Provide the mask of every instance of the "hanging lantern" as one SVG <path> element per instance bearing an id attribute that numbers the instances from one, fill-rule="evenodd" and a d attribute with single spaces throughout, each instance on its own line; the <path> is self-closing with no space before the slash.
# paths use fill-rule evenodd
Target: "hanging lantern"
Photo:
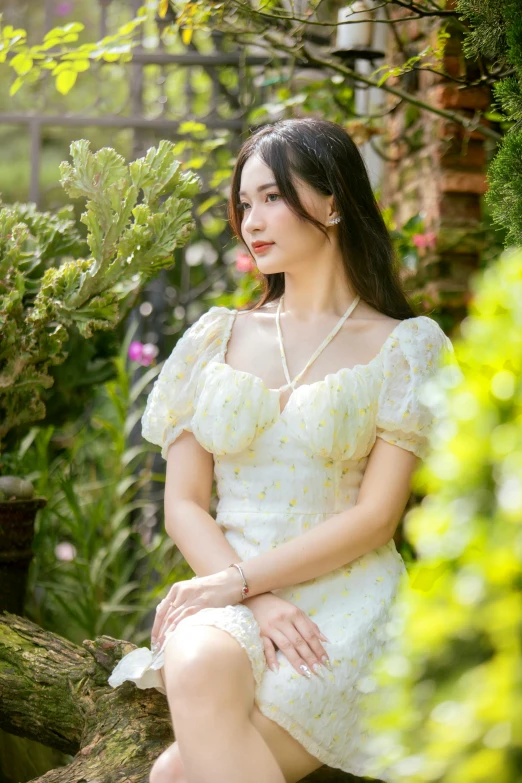
<path id="1" fill-rule="evenodd" d="M 346 6 L 338 10 L 338 23 L 335 47 L 332 53 L 346 59 L 363 59 L 372 60 L 385 56 L 382 47 L 382 35 L 375 35 L 375 28 L 379 28 L 383 25 L 378 23 L 378 18 L 372 9 L 373 3 L 363 0 L 356 0 L 350 6 Z M 374 45 L 377 41 L 381 44 L 379 48 Z M 351 22 L 348 24 L 341 24 L 344 22 Z"/>

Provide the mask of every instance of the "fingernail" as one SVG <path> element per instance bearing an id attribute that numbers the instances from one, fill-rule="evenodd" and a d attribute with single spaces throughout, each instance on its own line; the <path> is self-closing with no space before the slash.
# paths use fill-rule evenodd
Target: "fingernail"
<path id="1" fill-rule="evenodd" d="M 275 664 L 273 663 L 271 664 L 270 665 L 270 669 L 275 673 L 277 673 L 277 668 Z"/>
<path id="2" fill-rule="evenodd" d="M 319 677 L 324 678 L 324 674 L 323 667 L 319 664 L 314 662 L 313 667 L 312 667 L 314 671 Z"/>
<path id="3" fill-rule="evenodd" d="M 330 643 L 331 643 L 329 639 L 323 634 L 321 634 L 321 636 L 322 640 L 327 642 Z"/>
<path id="4" fill-rule="evenodd" d="M 322 659 L 323 664 L 331 671 L 332 671 L 332 667 L 330 662 L 327 656 L 322 656 L 321 661 Z"/>
<path id="5" fill-rule="evenodd" d="M 301 670 L 307 678 L 311 678 L 311 676 L 312 676 L 309 668 L 305 665 L 301 665 L 300 668 Z"/>

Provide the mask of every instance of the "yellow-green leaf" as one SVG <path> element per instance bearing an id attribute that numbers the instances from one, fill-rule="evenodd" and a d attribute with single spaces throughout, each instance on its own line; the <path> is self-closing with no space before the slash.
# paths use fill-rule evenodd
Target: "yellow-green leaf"
<path id="1" fill-rule="evenodd" d="M 19 89 L 22 85 L 24 81 L 25 80 L 21 77 L 17 77 L 11 86 L 9 93 L 10 96 L 13 96 Z"/>
<path id="2" fill-rule="evenodd" d="M 21 28 L 14 29 L 12 25 L 6 25 L 2 30 L 2 35 L 4 39 L 22 38 L 26 38 L 27 34 L 25 30 Z"/>
<path id="3" fill-rule="evenodd" d="M 133 21 L 128 23 L 124 25 L 118 29 L 118 34 L 121 36 L 125 36 L 129 35 L 134 32 L 135 29 L 137 25 L 137 23 Z"/>
<path id="4" fill-rule="evenodd" d="M 221 196 L 212 196 L 204 201 L 196 210 L 197 214 L 200 216 L 217 203 L 223 200 Z"/>
<path id="5" fill-rule="evenodd" d="M 45 35 L 43 40 L 48 41 L 53 39 L 57 39 L 57 43 L 66 37 L 70 34 L 76 34 L 82 31 L 85 26 L 81 23 L 74 22 L 66 25 L 63 27 L 56 27 L 52 29 Z"/>
<path id="6" fill-rule="evenodd" d="M 89 60 L 85 59 L 83 60 L 77 60 L 70 63 L 71 70 L 78 72 L 82 72 L 88 70 L 90 66 Z"/>
<path id="7" fill-rule="evenodd" d="M 59 73 L 56 79 L 56 89 L 63 95 L 67 94 L 74 85 L 76 81 L 77 77 L 77 72 L 70 70 L 66 70 Z"/>
<path id="8" fill-rule="evenodd" d="M 160 18 L 164 18 L 166 15 L 168 11 L 169 5 L 169 0 L 160 0 L 158 7 L 158 14 Z"/>
<path id="9" fill-rule="evenodd" d="M 200 133 L 206 131 L 207 129 L 205 124 L 195 121 L 188 120 L 180 123 L 179 128 L 179 133 Z"/>
<path id="10" fill-rule="evenodd" d="M 71 22 L 64 26 L 63 30 L 67 33 L 78 33 L 84 30 L 84 24 L 77 22 Z"/>
<path id="11" fill-rule="evenodd" d="M 57 27 L 52 29 L 44 35 L 43 41 L 48 41 L 54 39 L 60 40 L 65 34 L 62 27 Z"/>
<path id="12" fill-rule="evenodd" d="M 23 52 L 21 52 L 11 59 L 11 65 L 18 75 L 24 75 L 30 71 L 33 64 L 33 59 Z"/>

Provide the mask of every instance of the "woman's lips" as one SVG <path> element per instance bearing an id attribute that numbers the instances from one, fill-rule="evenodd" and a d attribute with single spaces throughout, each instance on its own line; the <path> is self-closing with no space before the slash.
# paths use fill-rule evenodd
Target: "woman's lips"
<path id="1" fill-rule="evenodd" d="M 259 253 L 264 252 L 274 245 L 274 243 L 264 243 L 266 244 L 261 244 L 253 247 L 255 254 Z"/>

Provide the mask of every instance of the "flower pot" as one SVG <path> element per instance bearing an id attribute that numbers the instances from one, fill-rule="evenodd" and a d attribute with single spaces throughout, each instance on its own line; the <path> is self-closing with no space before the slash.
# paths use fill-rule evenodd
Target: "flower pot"
<path id="1" fill-rule="evenodd" d="M 34 536 L 34 524 L 37 511 L 46 505 L 47 501 L 44 497 L 38 497 L 28 500 L 0 501 L 0 611 L 6 610 L 15 614 L 22 615 L 24 606 L 29 566 L 33 556 L 32 543 Z"/>

